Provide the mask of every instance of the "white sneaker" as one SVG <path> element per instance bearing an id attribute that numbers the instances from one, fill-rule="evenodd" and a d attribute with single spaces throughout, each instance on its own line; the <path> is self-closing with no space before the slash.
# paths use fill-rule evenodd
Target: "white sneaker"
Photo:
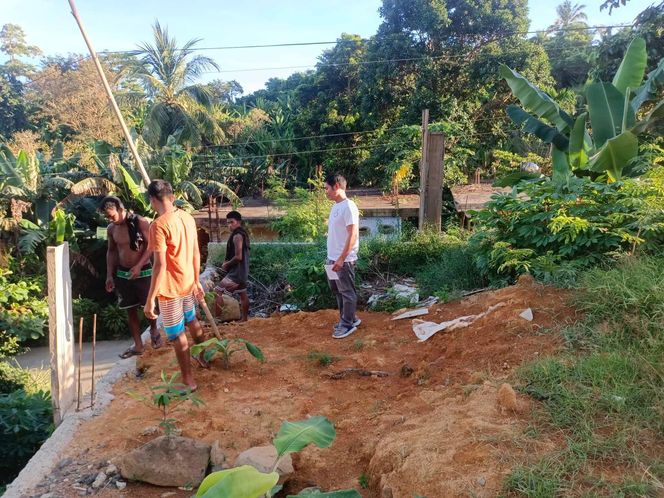
<path id="1" fill-rule="evenodd" d="M 352 326 L 348 328 L 335 328 L 332 337 L 336 339 L 341 339 L 346 337 L 350 335 L 356 331 L 358 327 L 354 326 Z"/>

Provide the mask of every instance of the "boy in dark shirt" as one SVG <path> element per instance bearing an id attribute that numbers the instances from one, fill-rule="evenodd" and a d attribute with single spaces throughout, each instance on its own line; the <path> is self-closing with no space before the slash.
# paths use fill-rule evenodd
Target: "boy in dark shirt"
<path id="1" fill-rule="evenodd" d="M 240 213 L 236 211 L 230 211 L 226 217 L 228 226 L 231 231 L 227 244 L 225 260 L 221 269 L 228 272 L 221 282 L 215 289 L 217 296 L 215 302 L 215 310 L 223 308 L 223 293 L 238 293 L 240 297 L 241 321 L 246 321 L 248 317 L 249 307 L 249 302 L 247 292 L 247 284 L 249 269 L 249 259 L 250 243 L 248 234 L 242 226 L 242 218 Z"/>

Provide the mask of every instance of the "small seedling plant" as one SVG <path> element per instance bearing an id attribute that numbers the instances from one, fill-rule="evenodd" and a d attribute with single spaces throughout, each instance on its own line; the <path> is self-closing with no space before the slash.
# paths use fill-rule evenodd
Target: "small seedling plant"
<path id="1" fill-rule="evenodd" d="M 191 348 L 192 355 L 198 355 L 203 351 L 205 361 L 210 362 L 215 356 L 220 355 L 222 366 L 225 370 L 230 368 L 230 359 L 233 354 L 246 349 L 252 356 L 261 362 L 265 361 L 264 355 L 259 347 L 241 338 L 223 339 L 213 338 L 196 345 Z"/>
<path id="2" fill-rule="evenodd" d="M 282 458 L 289 453 L 298 452 L 310 444 L 314 444 L 320 448 L 328 448 L 336 437 L 336 432 L 332 424 L 325 416 L 315 416 L 305 420 L 293 422 L 285 421 L 274 439 L 273 444 L 277 450 L 277 457 L 270 473 L 263 473 L 251 466 L 247 465 L 212 473 L 201 484 L 195 497 L 200 498 L 259 498 L 264 496 L 270 498 L 282 489 L 277 484 L 280 476 L 276 470 Z M 297 495 L 289 495 L 288 498 L 302 498 L 306 497 L 319 498 L 362 498 L 356 490 L 345 490 L 331 492 L 305 491 Z"/>
<path id="3" fill-rule="evenodd" d="M 160 411 L 160 421 L 159 425 L 167 436 L 175 434 L 177 430 L 176 419 L 172 417 L 175 412 L 181 410 L 181 405 L 186 402 L 191 402 L 192 406 L 199 407 L 205 403 L 186 385 L 177 381 L 180 374 L 176 372 L 169 377 L 167 373 L 161 370 L 161 383 L 157 385 L 150 387 L 152 394 L 150 398 L 138 394 L 134 392 L 127 392 L 132 397 L 140 401 L 150 408 L 155 408 Z"/>

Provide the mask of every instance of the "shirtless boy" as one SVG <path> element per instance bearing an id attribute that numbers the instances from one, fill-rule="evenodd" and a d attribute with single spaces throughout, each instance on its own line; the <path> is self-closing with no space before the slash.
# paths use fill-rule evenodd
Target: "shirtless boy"
<path id="1" fill-rule="evenodd" d="M 121 354 L 121 359 L 143 354 L 144 348 L 141 336 L 138 308 L 145 305 L 150 287 L 152 271 L 150 260 L 151 253 L 147 250 L 148 246 L 149 223 L 146 219 L 126 210 L 118 197 L 108 196 L 101 201 L 100 209 L 110 223 L 107 230 L 108 238 L 107 259 L 107 275 L 105 287 L 107 292 L 116 291 L 119 297 L 119 308 L 127 310 L 129 328 L 135 343 Z M 162 341 L 154 319 L 149 319 L 150 329 L 153 349 L 161 347 Z"/>

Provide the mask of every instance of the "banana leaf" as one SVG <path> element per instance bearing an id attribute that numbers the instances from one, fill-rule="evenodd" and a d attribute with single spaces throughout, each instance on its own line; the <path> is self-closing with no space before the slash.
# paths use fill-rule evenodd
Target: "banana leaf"
<path id="1" fill-rule="evenodd" d="M 622 175 L 622 171 L 629 161 L 638 155 L 638 139 L 633 133 L 627 131 L 607 141 L 603 147 L 589 160 L 589 169 L 596 172 L 602 173 L 606 172 L 610 179 L 613 181 L 619 180 Z"/>
<path id="2" fill-rule="evenodd" d="M 296 452 L 313 443 L 320 448 L 326 448 L 330 446 L 336 437 L 336 432 L 332 424 L 326 417 L 320 416 L 315 416 L 305 420 L 294 422 L 284 421 L 273 443 L 277 450 L 279 457 L 292 452 Z"/>
<path id="3" fill-rule="evenodd" d="M 635 134 L 638 134 L 646 130 L 653 125 L 660 119 L 664 118 L 664 100 L 662 100 L 652 109 L 646 117 L 635 125 L 630 131 Z"/>
<path id="4" fill-rule="evenodd" d="M 583 113 L 576 118 L 576 120 L 570 136 L 569 147 L 569 162 L 572 169 L 577 169 L 582 168 L 588 163 L 587 144 L 586 140 L 587 134 L 586 127 L 587 113 Z"/>
<path id="5" fill-rule="evenodd" d="M 631 101 L 631 106 L 636 114 L 642 105 L 646 102 L 656 99 L 658 95 L 658 88 L 664 84 L 664 58 L 662 58 L 659 63 L 656 69 L 655 69 L 649 73 L 644 84 L 635 90 L 635 94 Z"/>
<path id="6" fill-rule="evenodd" d="M 279 481 L 279 475 L 276 471 L 268 474 L 260 472 L 253 467 L 248 465 L 242 466 L 213 473 L 207 476 L 201 484 L 195 496 L 197 498 L 258 498 L 266 494 Z"/>
<path id="7" fill-rule="evenodd" d="M 624 95 L 626 95 L 628 88 L 634 89 L 641 85 L 647 63 L 646 41 L 642 38 L 637 36 L 630 44 L 616 73 L 612 82 L 613 86 Z"/>
<path id="8" fill-rule="evenodd" d="M 624 104 L 625 97 L 611 83 L 592 83 L 587 87 L 586 94 L 587 100 L 593 139 L 595 149 L 600 149 L 606 142 L 606 141 L 619 135 L 623 132 L 623 120 L 624 118 L 628 128 L 634 125 L 635 119 L 634 113 L 631 107 L 627 106 L 628 116 L 624 116 L 625 109 Z"/>
<path id="9" fill-rule="evenodd" d="M 537 117 L 546 119 L 556 127 L 558 131 L 563 132 L 567 131 L 574 123 L 573 118 L 560 108 L 557 103 L 553 101 L 551 97 L 532 84 L 525 78 L 505 65 L 501 65 L 500 74 L 506 81 L 510 87 L 515 97 L 517 97 L 526 111 L 535 114 Z"/>
<path id="10" fill-rule="evenodd" d="M 507 115 L 518 125 L 524 125 L 523 130 L 536 136 L 546 143 L 552 143 L 561 150 L 565 150 L 569 147 L 569 142 L 568 138 L 558 132 L 557 128 L 545 124 L 518 106 L 510 104 L 507 108 Z"/>
<path id="11" fill-rule="evenodd" d="M 553 164 L 552 179 L 558 185 L 566 184 L 571 175 L 571 170 L 568 155 L 554 146 L 552 149 L 552 166 Z"/>

